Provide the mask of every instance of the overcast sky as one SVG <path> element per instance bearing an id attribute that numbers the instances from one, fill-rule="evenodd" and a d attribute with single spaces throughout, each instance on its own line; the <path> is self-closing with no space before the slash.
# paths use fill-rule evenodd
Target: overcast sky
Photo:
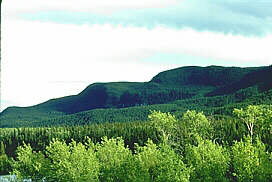
<path id="1" fill-rule="evenodd" d="M 91 83 L 98 82 L 129 81 L 148 81 L 155 75 L 161 71 L 182 66 L 194 65 L 201 66 L 215 65 L 248 67 L 253 66 L 263 66 L 272 64 L 271 46 L 272 42 L 272 0 L 260 0 L 256 1 L 246 0 L 119 0 L 4 0 L 2 6 L 2 109 L 12 105 L 21 106 L 28 106 L 40 103 L 49 99 L 78 93 Z"/>

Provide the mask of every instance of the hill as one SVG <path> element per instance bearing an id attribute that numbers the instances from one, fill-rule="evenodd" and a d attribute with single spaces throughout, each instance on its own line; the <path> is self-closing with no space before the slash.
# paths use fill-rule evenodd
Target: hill
<path id="1" fill-rule="evenodd" d="M 76 123 L 79 124 L 102 121 L 130 121 L 141 120 L 149 111 L 155 109 L 170 112 L 183 112 L 191 108 L 196 109 L 201 106 L 205 111 L 209 105 L 219 98 L 229 104 L 240 102 L 255 95 L 255 98 L 264 91 L 268 91 L 271 87 L 271 81 L 268 79 L 271 74 L 271 67 L 244 68 L 211 66 L 205 67 L 194 67 L 183 67 L 162 72 L 157 75 L 148 82 L 123 82 L 101 83 L 95 83 L 90 85 L 79 94 L 50 100 L 46 102 L 30 107 L 9 107 L 0 114 L 0 127 L 10 127 L 36 125 L 49 125 L 62 123 L 67 125 Z M 187 104 L 181 104 L 177 108 L 176 101 Z M 103 113 L 107 113 L 107 115 L 102 117 Z M 204 107 L 200 105 L 206 103 Z M 139 116 L 136 115 L 136 110 Z"/>
<path id="2" fill-rule="evenodd" d="M 241 78 L 235 81 L 236 82 L 231 82 L 207 94 L 207 96 L 224 95 L 230 94 L 235 92 L 239 90 L 254 86 L 258 86 L 258 87 L 261 92 L 264 91 L 270 90 L 272 87 L 272 66 L 267 66 L 269 67 L 264 67 L 260 69 L 255 70 L 248 73 Z"/>
<path id="3" fill-rule="evenodd" d="M 255 71 L 261 69 L 261 67 L 257 68 L 254 67 L 250 68 L 230 67 L 212 66 L 204 67 L 190 66 L 188 67 L 182 67 L 171 70 L 165 71 L 160 73 L 151 80 L 151 82 L 162 83 L 162 84 L 173 85 L 201 85 L 217 87 L 224 86 L 231 84 L 237 81 L 242 79 L 245 75 L 253 71 Z"/>

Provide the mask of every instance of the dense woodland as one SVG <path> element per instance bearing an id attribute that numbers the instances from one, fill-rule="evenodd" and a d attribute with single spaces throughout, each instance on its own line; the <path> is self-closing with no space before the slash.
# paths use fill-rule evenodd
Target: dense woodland
<path id="1" fill-rule="evenodd" d="M 63 126 L 86 125 L 95 123 L 114 122 L 128 122 L 147 121 L 147 118 L 150 113 L 150 110 L 158 110 L 164 112 L 170 112 L 179 118 L 188 110 L 203 111 L 208 116 L 214 116 L 218 115 L 223 116 L 230 116 L 234 108 L 242 108 L 248 105 L 271 104 L 272 102 L 272 90 L 263 92 L 259 92 L 257 87 L 256 86 L 242 89 L 232 94 L 220 96 L 206 97 L 198 97 L 187 99 L 177 100 L 163 104 L 158 104 L 137 106 L 122 108 L 102 108 L 85 111 L 72 114 L 63 114 L 57 115 L 53 112 L 44 113 L 40 115 L 41 111 L 34 109 L 29 112 L 23 113 L 14 111 L 12 114 L 8 114 L 4 111 L 1 118 L 0 126 L 4 128 L 23 127 L 38 127 Z"/>
<path id="2" fill-rule="evenodd" d="M 0 161 L 2 174 L 9 172 L 17 175 L 18 179 L 32 179 L 37 182 L 45 179 L 49 181 L 176 181 L 272 181 L 272 105 L 263 105 L 255 106 L 251 105 L 243 109 L 234 109 L 232 117 L 221 118 L 207 117 L 201 112 L 193 111 L 188 111 L 179 119 L 169 113 L 153 111 L 148 116 L 148 122 L 136 122 L 108 123 L 69 127 L 33 128 L 25 128 L 1 129 L 1 142 L 0 146 L 1 156 Z"/>
<path id="3" fill-rule="evenodd" d="M 173 181 L 196 182 L 223 181 L 243 182 L 254 181 L 259 182 L 272 181 L 272 84 L 268 78 L 272 77 L 271 67 L 247 68 L 228 68 L 212 66 L 203 68 L 199 67 L 184 67 L 160 73 L 149 82 L 143 83 L 97 83 L 91 85 L 77 95 L 50 100 L 35 106 L 23 108 L 15 107 L 8 108 L 0 114 L 0 174 L 16 174 L 18 180 L 23 179 L 31 179 L 35 181 L 57 181 L 64 182 L 69 181 L 134 182 L 153 181 L 168 182 Z"/>

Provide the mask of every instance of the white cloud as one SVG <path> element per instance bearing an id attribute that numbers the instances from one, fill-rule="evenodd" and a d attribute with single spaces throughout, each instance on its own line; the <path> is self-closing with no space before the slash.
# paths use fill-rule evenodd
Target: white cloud
<path id="1" fill-rule="evenodd" d="M 24 12 L 32 12 L 56 10 L 69 11 L 85 12 L 106 13 L 111 13 L 123 9 L 128 9 L 149 8 L 156 8 L 165 7 L 177 4 L 181 2 L 181 0 L 137 0 L 138 1 L 132 0 L 116 0 L 112 1 L 106 0 L 23 0 L 25 1 L 19 0 L 11 0 L 3 2 L 3 7 L 5 7 L 4 12 L 10 13 L 8 15 Z"/>
<path id="2" fill-rule="evenodd" d="M 3 27 L 2 32 L 2 64 L 2 97 L 6 100 L 18 103 L 20 105 L 32 105 L 51 98 L 78 93 L 90 83 L 95 82 L 126 81 L 147 81 L 160 71 L 188 64 L 191 60 L 181 60 L 181 64 L 171 64 L 168 62 L 164 64 L 149 63 L 143 61 L 157 53 L 163 53 L 186 54 L 221 60 L 222 65 L 227 60 L 248 63 L 253 62 L 264 65 L 272 64 L 272 59 L 269 48 L 272 43 L 272 35 L 260 38 L 236 36 L 212 33 L 208 32 L 199 32 L 189 29 L 176 30 L 159 27 L 149 30 L 145 28 L 126 27 L 107 25 L 84 25 L 80 26 L 67 24 L 65 25 L 61 24 L 7 20 L 4 19 L 2 23 Z M 56 81 L 65 82 L 67 83 L 56 83 Z"/>

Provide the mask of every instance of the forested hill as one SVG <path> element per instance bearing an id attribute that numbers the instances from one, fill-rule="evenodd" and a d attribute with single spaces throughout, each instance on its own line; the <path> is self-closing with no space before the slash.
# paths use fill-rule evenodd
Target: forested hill
<path id="1" fill-rule="evenodd" d="M 151 82 L 162 83 L 162 84 L 173 85 L 202 85 L 218 87 L 221 86 L 225 86 L 236 82 L 242 79 L 248 73 L 263 69 L 264 67 L 241 68 L 239 67 L 228 67 L 212 66 L 204 67 L 191 66 L 187 67 L 182 67 L 171 70 L 165 71 L 160 73 L 151 80 Z"/>
<path id="2" fill-rule="evenodd" d="M 254 86 L 258 86 L 259 90 L 262 91 L 266 91 L 271 89 L 272 87 L 272 66 L 267 66 L 269 67 L 264 67 L 255 71 L 252 71 L 243 76 L 242 78 L 237 81 L 227 84 L 226 85 L 214 90 L 210 93 L 206 96 L 222 95 L 230 94 L 235 92 L 239 90 Z"/>
<path id="3" fill-rule="evenodd" d="M 183 67 L 162 72 L 157 75 L 148 82 L 123 82 L 101 83 L 95 83 L 90 85 L 79 94 L 50 100 L 46 102 L 30 107 L 9 107 L 0 114 L 0 127 L 7 127 L 20 125 L 21 126 L 28 126 L 29 123 L 46 121 L 72 114 L 98 109 L 110 109 L 111 112 L 115 111 L 119 112 L 117 108 L 126 108 L 134 106 L 138 108 L 142 107 L 149 111 L 149 105 L 171 103 L 178 100 L 202 100 L 206 97 L 213 96 L 227 95 L 231 97 L 235 95 L 235 99 L 240 102 L 250 96 L 255 95 L 272 88 L 270 79 L 272 75 L 271 67 L 254 67 L 250 68 L 228 67 L 211 66 L 207 67 L 201 67 L 191 66 L 189 67 Z M 183 109 L 191 108 L 191 104 L 187 104 Z M 238 100 L 236 96 L 240 94 Z"/>

